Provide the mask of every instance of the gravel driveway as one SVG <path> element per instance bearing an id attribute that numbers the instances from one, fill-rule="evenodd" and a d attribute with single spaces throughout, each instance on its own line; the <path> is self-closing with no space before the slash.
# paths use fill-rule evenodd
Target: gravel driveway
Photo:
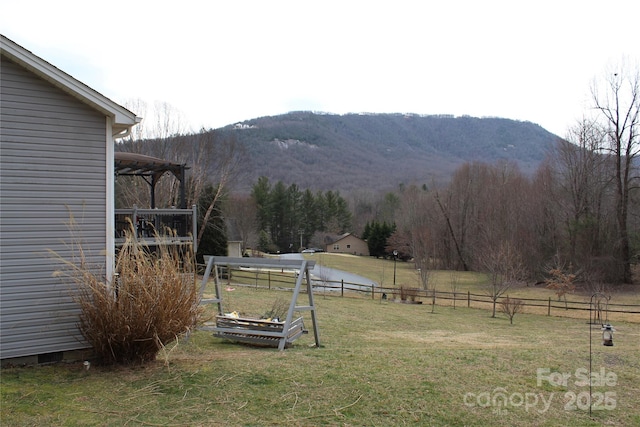
<path id="1" fill-rule="evenodd" d="M 351 273 L 316 264 L 313 269 L 310 270 L 312 280 L 312 284 L 316 287 L 324 287 L 325 284 L 331 287 L 340 287 L 340 282 L 344 280 L 345 286 L 344 284 L 345 289 L 357 289 L 359 290 L 370 289 L 371 285 L 378 286 L 377 283 L 367 278 Z M 300 260 L 304 259 L 301 253 L 289 253 L 287 254 L 281 254 L 280 257 L 284 259 L 293 259 Z"/>

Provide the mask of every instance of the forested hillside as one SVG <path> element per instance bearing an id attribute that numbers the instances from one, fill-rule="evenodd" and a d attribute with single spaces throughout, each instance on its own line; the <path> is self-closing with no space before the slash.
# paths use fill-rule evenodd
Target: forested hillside
<path id="1" fill-rule="evenodd" d="M 289 184 L 293 182 L 303 188 L 347 190 L 358 189 L 388 189 L 403 184 L 427 184 L 435 180 L 446 181 L 457 167 L 468 161 L 480 161 L 492 163 L 502 159 L 515 161 L 524 173 L 532 173 L 558 138 L 536 124 L 497 118 L 456 117 L 443 115 L 425 116 L 398 114 L 358 114 L 336 115 L 307 112 L 294 112 L 283 115 L 253 119 L 219 129 L 224 134 L 233 133 L 247 151 L 249 162 L 249 182 L 255 182 L 260 175 Z"/>
<path id="2" fill-rule="evenodd" d="M 169 136 L 152 140 L 131 137 L 119 143 L 117 150 L 141 153 L 187 165 L 186 204 L 198 204 L 203 213 L 199 235 L 216 219 L 239 230 L 244 248 L 262 246 L 278 251 L 298 250 L 312 244 L 317 232 L 336 234 L 344 232 L 366 235 L 367 225 L 378 223 L 391 225 L 394 230 L 381 249 L 387 256 L 397 251 L 399 257 L 412 258 L 422 272 L 434 268 L 486 271 L 492 275 L 494 285 L 546 277 L 552 270 L 580 280 L 592 290 L 603 290 L 602 283 L 631 283 L 640 250 L 638 183 L 638 85 L 636 76 L 630 96 L 624 99 L 618 79 L 611 79 L 605 89 L 610 96 L 594 99 L 601 114 L 584 120 L 569 131 L 565 141 L 534 124 L 506 119 L 398 114 L 358 114 L 336 115 L 300 112 L 248 120 L 218 129 L 189 134 L 157 132 Z M 116 201 L 124 206 L 148 206 L 148 187 L 121 178 L 116 185 Z M 176 178 L 161 179 L 156 191 L 157 206 L 174 206 L 178 201 Z M 572 289 L 573 283 L 562 283 L 563 289 Z"/>

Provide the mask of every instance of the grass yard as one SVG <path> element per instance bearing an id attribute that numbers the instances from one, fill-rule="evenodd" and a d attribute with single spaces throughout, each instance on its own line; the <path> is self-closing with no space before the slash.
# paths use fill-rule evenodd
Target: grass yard
<path id="1" fill-rule="evenodd" d="M 336 254 L 321 252 L 312 254 L 305 254 L 304 258 L 324 266 L 350 272 L 368 278 L 384 287 L 393 287 L 394 261 L 388 260 L 342 254 Z M 396 261 L 395 265 L 396 275 L 396 285 L 415 286 L 420 286 L 420 279 L 413 262 Z M 481 286 L 489 280 L 486 275 L 474 272 L 457 272 L 457 277 L 461 288 L 473 290 L 475 286 Z M 433 271 L 431 279 L 438 289 L 449 291 L 451 276 L 449 271 Z"/>
<path id="2" fill-rule="evenodd" d="M 111 368 L 92 366 L 86 371 L 82 363 L 6 369 L 1 370 L 1 426 L 83 425 L 106 426 L 454 426 L 601 426 L 640 426 L 640 317 L 622 320 L 609 316 L 616 330 L 613 347 L 602 347 L 599 328 L 592 333 L 593 411 L 589 417 L 589 387 L 585 380 L 589 367 L 589 325 L 582 319 L 518 313 L 512 326 L 504 314 L 492 319 L 488 310 L 437 306 L 433 314 L 429 305 L 410 305 L 358 297 L 343 298 L 318 293 L 315 298 L 323 348 L 313 348 L 313 332 L 297 340 L 292 347 L 282 352 L 230 343 L 201 330 L 162 351 L 155 362 L 143 366 Z M 276 300 L 290 298 L 290 292 L 243 286 L 224 288 L 225 310 L 258 315 L 271 308 Z M 309 314 L 305 314 L 306 327 L 311 329 Z"/>
<path id="3" fill-rule="evenodd" d="M 317 253 L 312 255 L 305 255 L 306 259 L 315 261 L 321 265 L 346 271 L 365 277 L 377 282 L 386 288 L 393 288 L 394 260 L 387 260 L 341 254 Z M 429 287 L 439 292 L 449 293 L 453 292 L 452 281 L 456 282 L 455 292 L 460 294 L 461 301 L 457 302 L 456 306 L 466 305 L 466 292 L 486 296 L 489 280 L 486 274 L 471 271 L 465 272 L 456 272 L 435 270 L 430 272 Z M 541 300 L 540 304 L 544 305 L 544 301 L 551 297 L 555 307 L 563 304 L 554 291 L 546 288 L 544 284 L 535 285 L 531 283 L 510 288 L 503 296 L 509 296 L 513 298 L 528 298 Z M 611 295 L 610 304 L 630 304 L 640 306 L 640 282 L 623 288 L 611 288 L 606 291 L 607 295 Z M 396 274 L 396 286 L 420 287 L 420 281 L 414 263 L 398 261 L 395 266 Z M 577 311 L 573 310 L 565 311 L 561 309 L 554 308 L 551 313 L 565 317 L 589 318 L 589 310 Z M 575 292 L 567 294 L 567 299 L 586 303 L 585 309 L 589 307 L 590 293 Z M 619 313 L 610 315 L 615 319 L 640 322 L 640 314 L 631 314 Z M 547 306 L 539 307 L 525 306 L 522 311 L 535 314 L 547 314 Z M 439 299 L 436 305 L 453 305 L 452 300 Z M 491 304 L 473 303 L 472 306 L 490 309 Z M 429 298 L 423 298 L 424 303 L 430 303 Z M 640 277 L 640 268 L 634 275 Z"/>

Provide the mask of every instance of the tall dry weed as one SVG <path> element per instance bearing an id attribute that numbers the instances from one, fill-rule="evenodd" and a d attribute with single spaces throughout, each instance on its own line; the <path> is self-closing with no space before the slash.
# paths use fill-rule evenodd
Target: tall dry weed
<path id="1" fill-rule="evenodd" d="M 196 326 L 200 314 L 198 289 L 195 276 L 195 260 L 190 246 L 174 246 L 164 242 L 151 248 L 137 243 L 129 236 L 117 255 L 115 270 L 118 274 L 110 284 L 100 277 L 82 261 L 77 261 L 71 268 L 73 278 L 78 289 L 74 297 L 81 309 L 79 325 L 81 333 L 94 350 L 98 362 L 105 364 L 143 363 L 154 359 L 160 349 L 190 331 Z"/>

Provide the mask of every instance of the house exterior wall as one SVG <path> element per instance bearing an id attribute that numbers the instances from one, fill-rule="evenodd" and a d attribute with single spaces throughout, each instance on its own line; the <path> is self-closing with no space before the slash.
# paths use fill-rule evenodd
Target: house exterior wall
<path id="1" fill-rule="evenodd" d="M 89 264 L 104 273 L 107 242 L 107 225 L 112 219 L 107 217 L 107 173 L 110 130 L 106 116 L 3 56 L 0 63 L 0 198 L 2 206 L 0 210 L 0 359 L 76 350 L 87 347 L 77 328 L 79 310 L 72 297 L 75 287 L 70 281 L 52 275 L 65 266 L 51 251 L 69 261 L 78 253 L 71 244 L 80 242 Z"/>
<path id="2" fill-rule="evenodd" d="M 362 256 L 369 256 L 369 252 L 367 242 L 353 235 L 348 235 L 337 241 L 326 246 L 326 252 L 335 253 L 345 253 Z"/>

